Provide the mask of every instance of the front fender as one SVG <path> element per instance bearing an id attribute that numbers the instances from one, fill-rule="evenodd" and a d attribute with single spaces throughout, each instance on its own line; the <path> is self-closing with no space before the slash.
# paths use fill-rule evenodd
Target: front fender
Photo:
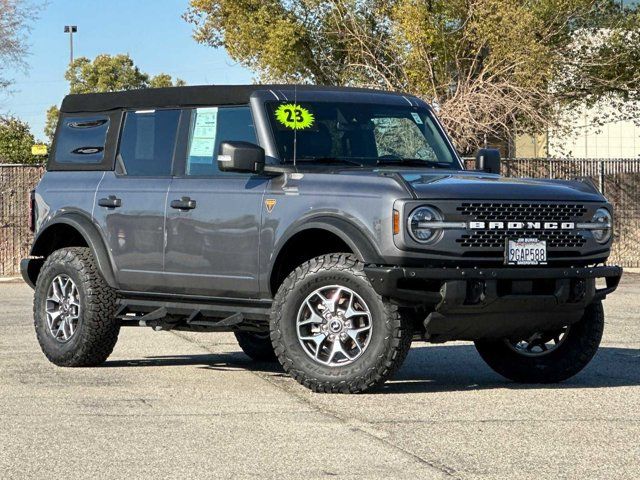
<path id="1" fill-rule="evenodd" d="M 384 263 L 379 251 L 376 247 L 375 241 L 368 235 L 365 227 L 357 225 L 355 222 L 348 220 L 341 216 L 323 213 L 313 217 L 301 219 L 297 222 L 291 225 L 286 231 L 278 240 L 275 246 L 269 273 L 271 275 L 274 261 L 279 255 L 281 251 L 290 239 L 297 234 L 309 229 L 320 229 L 325 230 L 334 234 L 346 243 L 358 258 L 361 262 L 367 263 L 380 264 Z"/>

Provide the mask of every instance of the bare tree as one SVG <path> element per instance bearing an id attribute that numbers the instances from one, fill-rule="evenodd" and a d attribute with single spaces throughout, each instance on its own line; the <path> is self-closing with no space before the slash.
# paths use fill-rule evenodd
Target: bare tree
<path id="1" fill-rule="evenodd" d="M 11 83 L 11 79 L 7 77 L 6 71 L 11 68 L 26 68 L 25 58 L 28 52 L 27 35 L 31 27 L 30 23 L 35 17 L 39 9 L 36 5 L 30 3 L 22 0 L 0 0 L 0 87 L 6 87 Z"/>
<path id="2" fill-rule="evenodd" d="M 192 0 L 185 18 L 195 26 L 194 37 L 199 42 L 227 49 L 231 57 L 254 71 L 259 80 L 366 86 L 413 93 L 439 107 L 439 115 L 450 131 L 459 149 L 467 152 L 480 145 L 485 137 L 507 139 L 517 121 L 518 132 L 534 133 L 560 127 L 562 113 L 568 107 L 592 103 L 604 97 L 630 105 L 640 98 L 640 6 L 630 3 L 626 8 L 612 0 L 284 0 Z M 627 107 L 623 113 L 629 118 L 640 118 L 637 111 Z"/>

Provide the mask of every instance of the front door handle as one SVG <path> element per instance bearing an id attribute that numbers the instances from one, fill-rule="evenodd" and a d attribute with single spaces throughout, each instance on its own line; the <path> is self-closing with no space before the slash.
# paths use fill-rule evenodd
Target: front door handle
<path id="1" fill-rule="evenodd" d="M 102 207 L 107 207 L 105 208 L 113 209 L 121 207 L 122 203 L 121 199 L 113 195 L 111 195 L 106 198 L 102 198 L 98 200 L 98 205 Z"/>
<path id="2" fill-rule="evenodd" d="M 190 197 L 183 197 L 180 199 L 171 201 L 170 206 L 175 209 L 182 210 L 188 210 L 195 209 L 197 205 L 195 200 L 190 199 Z"/>

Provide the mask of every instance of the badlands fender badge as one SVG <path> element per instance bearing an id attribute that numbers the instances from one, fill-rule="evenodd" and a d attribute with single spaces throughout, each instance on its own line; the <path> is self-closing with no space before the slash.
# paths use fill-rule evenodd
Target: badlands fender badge
<path id="1" fill-rule="evenodd" d="M 275 199 L 266 199 L 265 202 L 265 206 L 268 213 L 271 213 L 277 202 Z"/>

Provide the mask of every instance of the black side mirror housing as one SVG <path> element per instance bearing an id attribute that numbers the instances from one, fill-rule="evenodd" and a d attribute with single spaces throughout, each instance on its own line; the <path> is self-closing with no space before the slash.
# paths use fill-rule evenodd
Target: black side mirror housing
<path id="1" fill-rule="evenodd" d="M 476 169 L 484 172 L 491 173 L 500 174 L 500 166 L 501 162 L 500 153 L 498 149 L 490 149 L 482 148 L 484 149 L 479 149 L 476 155 Z"/>
<path id="2" fill-rule="evenodd" d="M 241 141 L 225 141 L 220 143 L 217 160 L 219 170 L 225 172 L 260 173 L 264 170 L 265 162 L 265 154 L 264 149 L 257 145 L 252 143 Z"/>

